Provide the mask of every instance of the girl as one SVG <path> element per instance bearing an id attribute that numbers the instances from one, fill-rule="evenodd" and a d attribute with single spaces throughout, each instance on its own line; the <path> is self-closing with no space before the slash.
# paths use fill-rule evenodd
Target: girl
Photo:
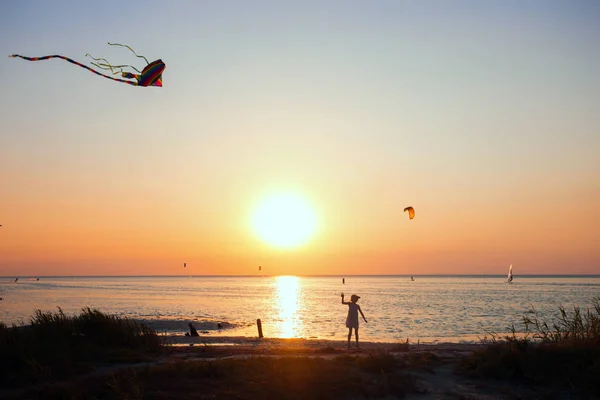
<path id="1" fill-rule="evenodd" d="M 344 295 L 342 292 L 341 296 L 341 300 L 342 304 L 349 306 L 348 313 L 346 321 L 346 327 L 349 328 L 348 339 L 348 348 L 350 348 L 350 344 L 352 333 L 353 327 L 355 331 L 356 346 L 358 349 L 359 345 L 359 337 L 358 330 L 359 326 L 358 313 L 359 311 L 365 323 L 368 323 L 360 307 L 357 302 L 360 297 L 354 294 L 351 297 L 351 302 L 344 302 Z"/>

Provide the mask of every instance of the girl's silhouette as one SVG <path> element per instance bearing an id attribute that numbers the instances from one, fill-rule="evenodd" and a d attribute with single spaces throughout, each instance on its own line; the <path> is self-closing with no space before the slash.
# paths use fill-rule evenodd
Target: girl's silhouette
<path id="1" fill-rule="evenodd" d="M 367 321 L 360 307 L 357 302 L 360 297 L 354 294 L 351 297 L 351 302 L 344 302 L 344 295 L 342 292 L 341 297 L 341 303 L 349 306 L 346 322 L 346 327 L 349 328 L 348 337 L 348 348 L 350 347 L 350 343 L 352 334 L 352 329 L 354 328 L 355 332 L 356 346 L 358 349 L 359 345 L 359 336 L 358 332 L 359 326 L 358 314 L 359 312 L 366 323 Z"/>

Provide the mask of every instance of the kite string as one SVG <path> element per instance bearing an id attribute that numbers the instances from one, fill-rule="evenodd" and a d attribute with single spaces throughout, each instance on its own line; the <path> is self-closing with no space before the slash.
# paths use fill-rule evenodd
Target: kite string
<path id="1" fill-rule="evenodd" d="M 143 58 L 146 62 L 148 64 L 150 64 L 146 57 L 138 55 L 130 46 L 116 43 L 112 43 L 108 42 L 109 45 L 114 46 L 119 46 L 128 48 L 135 56 L 139 58 Z"/>

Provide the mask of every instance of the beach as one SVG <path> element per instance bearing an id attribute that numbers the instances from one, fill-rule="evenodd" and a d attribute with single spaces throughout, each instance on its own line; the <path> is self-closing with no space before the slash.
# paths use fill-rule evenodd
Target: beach
<path id="1" fill-rule="evenodd" d="M 483 399 L 585 399 L 597 393 L 595 363 L 600 361 L 594 336 L 600 327 L 596 319 L 590 322 L 591 344 L 583 353 L 579 341 L 572 342 L 571 333 L 588 322 L 566 321 L 565 334 L 559 335 L 559 349 L 532 350 L 541 339 L 525 332 L 524 318 L 554 323 L 564 305 L 570 319 L 575 308 L 592 309 L 594 296 L 600 284 L 599 276 L 516 277 L 517 281 L 508 285 L 502 276 L 417 276 L 414 282 L 405 277 L 349 276 L 344 283 L 335 277 L 50 277 L 4 284 L 2 311 L 8 322 L 16 320 L 23 337 L 13 338 L 9 327 L 1 344 L 7 358 L 0 362 L 5 375 L 1 399 L 53 398 L 236 399 Z M 341 287 L 347 293 L 361 293 L 359 303 L 369 323 L 360 320 L 360 348 L 355 347 L 354 335 L 348 348 L 345 320 L 348 308 L 339 297 Z M 258 338 L 257 321 L 260 317 L 264 338 Z M 189 336 L 191 323 L 200 336 Z M 573 365 L 583 370 L 573 377 Z M 27 333 L 37 323 L 35 336 Z M 16 370 L 13 359 L 21 364 Z"/>
<path id="2" fill-rule="evenodd" d="M 38 397 L 40 393 L 62 393 L 67 390 L 75 394 L 74 398 L 92 398 L 98 382 L 114 382 L 126 379 L 138 379 L 150 371 L 172 371 L 168 376 L 169 383 L 160 384 L 161 390 L 146 389 L 142 398 L 221 399 L 283 398 L 354 399 L 380 398 L 389 400 L 398 399 L 469 399 L 473 400 L 539 398 L 541 394 L 553 395 L 547 398 L 576 398 L 566 392 L 544 391 L 537 386 L 519 382 L 488 379 L 477 379 L 455 372 L 461 361 L 484 348 L 484 344 L 465 344 L 449 343 L 427 344 L 377 343 L 364 342 L 359 349 L 347 346 L 343 341 L 233 337 L 193 337 L 178 336 L 167 338 L 168 353 L 150 361 L 103 366 L 90 373 L 67 382 L 23 389 L 0 391 L 2 398 L 10 399 Z M 298 375 L 309 385 L 314 378 L 301 371 L 304 362 L 319 370 L 337 371 L 334 366 L 343 365 L 343 374 L 357 374 L 361 376 L 359 392 L 351 394 L 336 392 L 339 388 L 325 384 L 313 388 L 297 387 L 294 394 L 270 385 L 269 377 L 263 377 L 263 381 L 249 387 L 228 388 L 228 379 L 219 376 L 200 379 L 192 387 L 183 376 L 188 369 L 211 365 L 232 368 L 236 366 L 254 365 L 259 360 L 265 360 L 260 363 L 283 371 L 283 378 L 296 380 L 286 375 L 285 368 L 291 368 L 291 377 Z M 128 389 L 123 387 L 106 398 L 120 398 Z M 399 372 L 389 365 L 390 359 L 402 366 Z M 399 379 L 398 383 L 387 382 L 393 377 Z M 272 371 L 274 377 L 282 378 L 279 374 Z M 293 389 L 296 382 L 287 389 Z M 206 379 L 212 381 L 208 386 Z"/>
<path id="3" fill-rule="evenodd" d="M 333 399 L 580 399 L 596 398 L 600 391 L 596 370 L 600 357 L 598 342 L 600 327 L 600 299 L 595 299 L 593 312 L 582 314 L 565 314 L 562 320 L 550 322 L 556 332 L 546 330 L 544 321 L 536 321 L 530 334 L 493 335 L 476 343 L 404 341 L 384 342 L 341 340 L 240 336 L 193 334 L 160 333 L 138 321 L 107 314 L 88 308 L 73 316 L 61 312 L 37 312 L 31 318 L 31 325 L 13 326 L 0 325 L 0 349 L 4 355 L 0 360 L 0 397 L 8 399 L 36 398 L 105 399 L 141 398 L 148 399 Z"/>

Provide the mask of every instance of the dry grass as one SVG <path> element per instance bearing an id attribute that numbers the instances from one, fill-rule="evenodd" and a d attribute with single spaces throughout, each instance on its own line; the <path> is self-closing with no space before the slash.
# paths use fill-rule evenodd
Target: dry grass
<path id="1" fill-rule="evenodd" d="M 158 353 L 161 349 L 161 340 L 157 334 L 145 326 L 124 318 L 110 316 L 89 308 L 83 309 L 79 316 L 66 316 L 60 308 L 56 313 L 38 311 L 30 318 L 30 325 L 8 327 L 2 324 L 0 329 L 0 387 L 7 388 L 29 385 L 41 382 L 65 379 L 94 370 L 100 363 L 133 362 L 147 359 L 149 355 Z"/>
<path id="2" fill-rule="evenodd" d="M 576 307 L 571 315 L 561 307 L 559 317 L 550 323 L 540 320 L 536 317 L 523 317 L 528 335 L 518 338 L 514 330 L 512 335 L 500 339 L 493 335 L 486 348 L 463 360 L 457 370 L 462 373 L 479 378 L 490 378 L 515 382 L 520 382 L 568 391 L 585 396 L 600 396 L 600 332 L 600 300 L 594 299 L 593 308 L 583 313 Z"/>

